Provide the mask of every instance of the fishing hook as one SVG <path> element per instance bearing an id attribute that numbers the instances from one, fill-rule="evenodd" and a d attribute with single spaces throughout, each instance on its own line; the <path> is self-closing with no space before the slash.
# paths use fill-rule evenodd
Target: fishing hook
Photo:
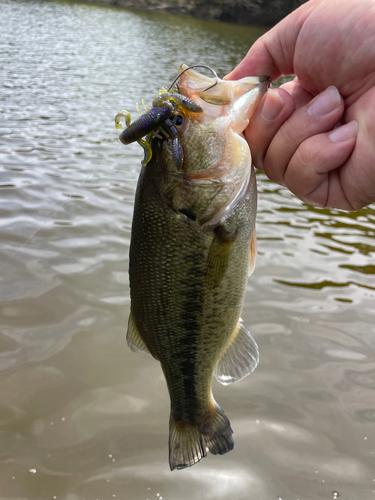
<path id="1" fill-rule="evenodd" d="M 198 67 L 202 67 L 207 69 L 213 73 L 216 79 L 215 83 L 212 85 L 203 90 L 202 92 L 205 92 L 218 84 L 218 77 L 216 72 L 210 67 L 206 65 L 202 64 L 198 64 L 187 67 L 182 71 L 181 71 L 173 81 L 167 91 L 168 92 L 170 91 L 173 86 L 183 73 L 184 73 L 190 69 Z"/>

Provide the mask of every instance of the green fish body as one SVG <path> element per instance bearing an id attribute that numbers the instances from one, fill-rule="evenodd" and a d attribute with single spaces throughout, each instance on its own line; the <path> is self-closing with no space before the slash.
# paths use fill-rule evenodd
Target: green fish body
<path id="1" fill-rule="evenodd" d="M 258 350 L 254 340 L 240 320 L 249 268 L 253 268 L 256 251 L 255 227 L 256 207 L 256 184 L 249 147 L 241 134 L 268 85 L 256 78 L 248 78 L 235 82 L 219 80 L 216 87 L 203 91 L 215 81 L 189 69 L 178 81 L 178 92 L 199 104 L 203 112 L 193 112 L 179 107 L 176 112 L 183 118 L 178 133 L 183 152 L 183 166 L 178 170 L 173 159 L 172 138 L 157 134 L 151 140 L 152 159 L 142 168 L 138 183 L 135 202 L 130 250 L 131 311 L 127 337 L 128 344 L 133 351 L 147 351 L 160 362 L 166 379 L 171 400 L 169 449 L 171 471 L 193 465 L 209 452 L 222 455 L 233 448 L 232 430 L 228 419 L 212 396 L 211 383 L 213 373 L 221 383 L 228 384 L 241 379 L 252 371 L 258 363 Z"/>

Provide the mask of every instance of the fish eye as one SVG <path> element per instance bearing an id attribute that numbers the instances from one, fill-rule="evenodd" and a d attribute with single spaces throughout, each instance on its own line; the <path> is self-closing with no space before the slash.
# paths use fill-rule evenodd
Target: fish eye
<path id="1" fill-rule="evenodd" d="M 175 115 L 172 120 L 173 124 L 177 126 L 181 126 L 183 124 L 184 118 L 182 115 L 178 114 L 179 115 Z"/>

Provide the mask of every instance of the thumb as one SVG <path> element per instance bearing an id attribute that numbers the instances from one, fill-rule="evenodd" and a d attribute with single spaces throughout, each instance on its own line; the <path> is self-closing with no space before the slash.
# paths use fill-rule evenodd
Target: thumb
<path id="1" fill-rule="evenodd" d="M 273 80 L 278 79 L 282 74 L 289 75 L 294 73 L 293 61 L 297 39 L 302 26 L 317 3 L 313 0 L 304 4 L 284 19 L 268 32 L 259 38 L 252 46 L 245 57 L 233 71 L 224 78 L 228 80 L 235 80 L 243 78 L 247 76 L 266 76 Z"/>

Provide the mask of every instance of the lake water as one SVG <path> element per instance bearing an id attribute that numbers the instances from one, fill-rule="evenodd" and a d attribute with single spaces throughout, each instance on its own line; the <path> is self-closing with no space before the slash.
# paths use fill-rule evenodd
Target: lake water
<path id="1" fill-rule="evenodd" d="M 253 375 L 227 388 L 214 382 L 214 395 L 233 423 L 235 450 L 223 456 L 209 456 L 192 468 L 170 472 L 168 465 L 169 398 L 159 363 L 146 354 L 133 354 L 126 346 L 125 335 L 129 310 L 128 253 L 134 191 L 143 153 L 139 145 L 121 146 L 113 117 L 124 107 L 136 116 L 135 103 L 144 98 L 149 104 L 159 87 L 172 81 L 181 62 L 210 64 L 223 77 L 243 56 L 262 30 L 154 13 L 145 13 L 75 3 L 0 0 L 0 499 L 37 500 L 250 500 L 316 500 L 320 499 L 375 500 L 375 238 L 375 205 L 352 214 L 308 207 L 283 188 L 258 175 L 259 201 L 257 228 L 259 253 L 255 272 L 250 279 L 242 318 L 259 344 L 261 361 Z"/>

